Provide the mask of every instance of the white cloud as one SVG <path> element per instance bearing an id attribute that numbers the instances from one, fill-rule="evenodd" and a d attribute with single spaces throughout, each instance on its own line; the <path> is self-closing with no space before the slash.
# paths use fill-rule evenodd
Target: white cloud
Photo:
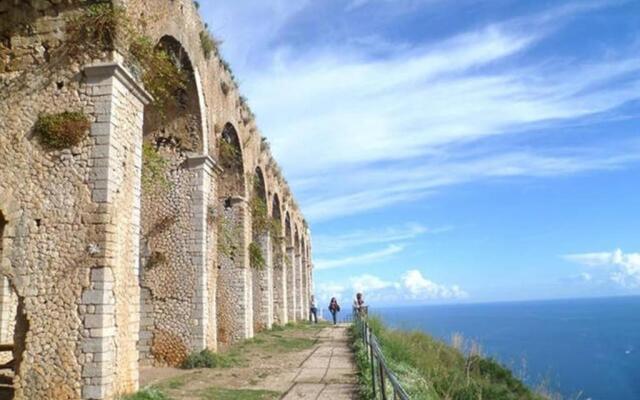
<path id="1" fill-rule="evenodd" d="M 457 285 L 449 286 L 440 285 L 430 280 L 425 278 L 419 270 L 410 270 L 405 273 L 401 279 L 404 288 L 412 299 L 440 299 L 463 298 L 467 297 L 469 295 Z"/>
<path id="2" fill-rule="evenodd" d="M 568 261 L 591 267 L 597 267 L 607 269 L 610 279 L 614 282 L 622 286 L 629 288 L 640 288 L 640 253 L 624 253 L 621 249 L 617 249 L 612 252 L 600 252 L 572 254 L 564 255 L 563 258 Z"/>
<path id="3" fill-rule="evenodd" d="M 356 292 L 369 292 L 388 288 L 396 286 L 393 282 L 385 281 L 378 277 L 373 275 L 366 274 L 350 278 L 352 288 Z"/>
<path id="4" fill-rule="evenodd" d="M 467 298 L 468 294 L 457 285 L 448 286 L 436 283 L 424 277 L 418 269 L 407 270 L 398 280 L 386 280 L 374 275 L 366 274 L 349 277 L 347 285 L 333 282 L 321 283 L 316 291 L 322 302 L 336 296 L 343 303 L 349 301 L 359 292 L 364 294 L 366 301 L 375 303 L 386 302 L 392 303 L 407 302 L 420 302 L 430 300 L 455 300 Z"/>
<path id="5" fill-rule="evenodd" d="M 330 269 L 334 268 L 366 264 L 380 261 L 385 258 L 398 253 L 405 248 L 401 245 L 391 244 L 384 249 L 337 259 L 316 259 L 315 263 L 315 268 L 318 270 Z"/>

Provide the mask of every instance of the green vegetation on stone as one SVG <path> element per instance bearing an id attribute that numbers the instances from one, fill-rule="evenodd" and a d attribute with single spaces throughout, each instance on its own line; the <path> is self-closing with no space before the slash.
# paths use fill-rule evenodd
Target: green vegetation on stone
<path id="1" fill-rule="evenodd" d="M 87 135 L 91 125 L 87 116 L 81 112 L 76 111 L 74 112 L 65 112 L 53 114 L 41 114 L 35 124 L 34 131 L 40 138 L 41 142 L 48 147 L 55 149 L 62 149 L 78 145 Z"/>
<path id="2" fill-rule="evenodd" d="M 249 243 L 249 252 L 250 266 L 255 269 L 262 270 L 266 265 L 266 261 L 264 258 L 261 246 L 254 242 Z"/>
<path id="3" fill-rule="evenodd" d="M 142 149 L 142 175 L 141 179 L 143 188 L 147 189 L 156 186 L 165 188 L 169 186 L 170 184 L 167 178 L 166 174 L 168 167 L 168 160 L 163 157 L 152 145 L 145 143 Z"/>

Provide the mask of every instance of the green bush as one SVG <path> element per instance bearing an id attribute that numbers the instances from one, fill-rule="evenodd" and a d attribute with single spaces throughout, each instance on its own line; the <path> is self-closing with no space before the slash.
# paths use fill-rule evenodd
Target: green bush
<path id="1" fill-rule="evenodd" d="M 87 116 L 81 112 L 63 112 L 55 114 L 41 114 L 36 122 L 34 130 L 44 145 L 54 149 L 62 149 L 77 145 L 86 137 L 90 128 L 91 124 Z"/>
<path id="2" fill-rule="evenodd" d="M 182 364 L 182 368 L 186 369 L 203 368 L 226 368 L 237 364 L 238 360 L 233 355 L 227 354 L 217 354 L 208 349 L 206 349 L 199 352 L 193 353 L 188 356 Z"/>

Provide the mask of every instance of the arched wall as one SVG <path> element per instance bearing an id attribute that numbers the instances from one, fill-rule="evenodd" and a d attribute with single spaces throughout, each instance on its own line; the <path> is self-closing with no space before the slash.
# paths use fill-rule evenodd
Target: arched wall
<path id="1" fill-rule="evenodd" d="M 252 285 L 246 248 L 252 239 L 247 203 L 247 188 L 232 196 L 222 196 L 224 173 L 216 165 L 216 141 L 227 121 L 235 126 L 242 153 L 242 161 L 248 171 L 262 165 L 269 192 L 278 193 L 282 216 L 288 209 L 290 224 L 301 219 L 289 188 L 265 148 L 230 75 L 217 53 L 207 60 L 202 52 L 199 34 L 205 28 L 191 0 L 122 0 L 113 2 L 124 6 L 136 25 L 154 41 L 171 36 L 185 51 L 193 70 L 194 93 L 189 94 L 200 113 L 193 124 L 199 132 L 199 145 L 190 149 L 196 154 L 171 154 L 168 148 L 160 149 L 172 158 L 170 178 L 178 207 L 188 217 L 176 219 L 170 227 L 155 236 L 151 245 L 141 241 L 141 220 L 145 234 L 156 223 L 146 217 L 144 198 L 148 193 L 141 187 L 142 143 L 144 104 L 151 100 L 118 56 L 107 55 L 103 60 L 107 64 L 85 65 L 79 75 L 76 67 L 56 71 L 55 79 L 47 80 L 40 67 L 48 63 L 40 50 L 44 43 L 58 43 L 68 11 L 76 12 L 83 7 L 45 0 L 39 3 L 50 8 L 33 16 L 32 32 L 17 31 L 14 51 L 25 55 L 16 57 L 11 66 L 25 68 L 20 80 L 25 86 L 10 84 L 0 97 L 0 133 L 0 206 L 10 223 L 4 235 L 11 243 L 3 253 L 3 269 L 9 264 L 17 295 L 25 297 L 25 309 L 31 329 L 26 340 L 25 359 L 16 390 L 18 398 L 110 399 L 138 388 L 138 339 L 154 341 L 141 326 L 145 323 L 177 336 L 163 342 L 173 355 L 179 346 L 181 354 L 205 347 L 216 348 L 219 316 L 229 315 L 230 322 L 225 328 L 233 340 L 253 335 Z M 89 137 L 79 145 L 62 151 L 45 150 L 33 136 L 33 126 L 39 113 L 83 110 L 92 121 Z M 170 275 L 193 283 L 184 296 L 176 299 L 161 294 L 154 300 L 150 318 L 141 307 L 139 278 L 144 274 L 146 288 L 153 287 L 157 294 L 175 291 L 180 285 L 168 285 Z M 153 251 L 166 251 L 166 242 L 175 235 L 192 240 L 193 248 L 188 252 L 181 247 L 157 264 L 167 274 L 142 270 Z M 228 259 L 220 256 L 217 245 L 221 235 L 216 223 L 231 214 L 237 225 L 233 240 L 238 252 Z M 288 238 L 283 240 L 282 271 L 294 274 L 291 227 Z M 157 315 L 166 315 L 176 326 L 159 325 Z M 282 311 L 289 309 L 285 278 Z M 236 275 L 217 276 L 225 265 Z M 222 199 L 231 197 L 231 212 L 225 208 Z M 216 302 L 222 298 L 232 306 L 226 309 Z M 11 22 L 0 9 L 1 24 Z M 217 289 L 233 291 L 230 296 L 218 293 Z M 180 271 L 174 267 L 188 263 L 190 267 Z M 46 13 L 46 25 L 37 22 Z M 196 323 L 186 323 L 186 314 Z"/>

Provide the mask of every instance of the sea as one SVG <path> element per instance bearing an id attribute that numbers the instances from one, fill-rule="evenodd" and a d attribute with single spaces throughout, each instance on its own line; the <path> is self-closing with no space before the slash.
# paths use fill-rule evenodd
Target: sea
<path id="1" fill-rule="evenodd" d="M 464 338 L 475 341 L 480 344 L 485 355 L 496 358 L 532 387 L 542 384 L 565 399 L 594 400 L 640 400 L 640 297 L 607 298 L 445 305 L 412 306 L 383 308 L 370 307 L 370 312 L 378 315 L 390 326 L 403 329 L 423 331 L 449 343 L 454 333 L 461 333 Z"/>

